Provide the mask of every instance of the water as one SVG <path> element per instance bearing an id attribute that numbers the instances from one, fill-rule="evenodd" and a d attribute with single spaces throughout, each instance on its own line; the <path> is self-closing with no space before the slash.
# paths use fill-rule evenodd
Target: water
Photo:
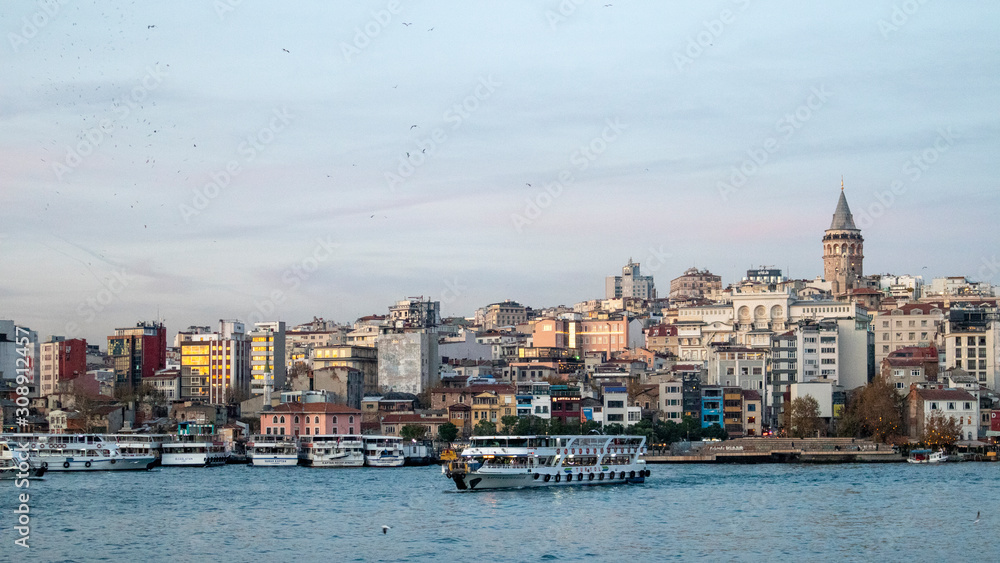
<path id="1" fill-rule="evenodd" d="M 646 484 L 458 493 L 437 467 L 382 469 L 253 468 L 244 465 L 207 468 L 162 468 L 152 472 L 90 473 L 52 473 L 30 487 L 32 523 L 30 551 L 14 546 L 13 515 L 17 491 L 11 481 L 0 481 L 0 560 L 27 561 L 429 561 L 615 561 L 692 560 L 758 561 L 769 559 L 876 561 L 1000 561 L 1000 486 L 1000 464 L 960 463 L 941 466 L 883 465 L 806 465 L 700 466 L 654 465 Z M 983 512 L 980 524 L 973 524 L 977 510 Z M 382 524 L 392 526 L 383 536 Z"/>

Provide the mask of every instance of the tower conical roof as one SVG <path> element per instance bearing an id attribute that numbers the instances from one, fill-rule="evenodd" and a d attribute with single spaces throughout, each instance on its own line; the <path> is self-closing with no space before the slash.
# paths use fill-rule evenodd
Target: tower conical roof
<path id="1" fill-rule="evenodd" d="M 854 222 L 852 214 L 848 204 L 843 189 L 840 196 L 832 222 L 829 230 L 858 230 Z"/>

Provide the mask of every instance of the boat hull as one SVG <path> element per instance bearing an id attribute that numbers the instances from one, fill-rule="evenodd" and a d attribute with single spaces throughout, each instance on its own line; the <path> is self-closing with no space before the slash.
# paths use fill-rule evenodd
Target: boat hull
<path id="1" fill-rule="evenodd" d="M 533 474 L 535 473 L 490 473 L 476 472 L 451 474 L 452 478 L 459 490 L 488 490 L 518 488 L 586 486 L 633 484 L 645 483 L 645 471 L 640 471 L 605 473 Z"/>
<path id="2" fill-rule="evenodd" d="M 166 466 L 185 466 L 200 467 L 222 465 L 226 463 L 226 455 L 222 454 L 188 453 L 163 453 L 161 460 L 161 465 Z"/>
<path id="3" fill-rule="evenodd" d="M 366 464 L 370 467 L 402 467 L 405 463 L 405 457 L 401 456 L 384 456 L 378 457 L 368 456 L 366 459 Z"/>
<path id="4" fill-rule="evenodd" d="M 295 466 L 299 464 L 298 455 L 269 455 L 261 456 L 255 455 L 249 459 L 249 465 L 257 467 L 280 467 Z"/>
<path id="5" fill-rule="evenodd" d="M 153 456 L 142 456 L 111 458 L 105 457 L 80 457 L 51 455 L 32 457 L 32 463 L 46 470 L 58 472 L 87 471 L 114 471 L 145 470 L 150 469 L 155 463 L 157 459 Z"/>

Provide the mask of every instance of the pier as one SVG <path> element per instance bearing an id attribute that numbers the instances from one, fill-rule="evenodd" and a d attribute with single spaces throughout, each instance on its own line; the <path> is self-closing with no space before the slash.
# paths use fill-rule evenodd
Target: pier
<path id="1" fill-rule="evenodd" d="M 849 438 L 740 438 L 721 442 L 701 442 L 676 444 L 668 450 L 650 449 L 645 457 L 646 463 L 883 463 L 904 462 L 905 458 L 893 446 L 869 441 Z"/>

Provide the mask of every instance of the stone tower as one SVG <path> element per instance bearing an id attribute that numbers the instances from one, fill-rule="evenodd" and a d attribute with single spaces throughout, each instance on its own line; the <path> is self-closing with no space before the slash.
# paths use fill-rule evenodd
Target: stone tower
<path id="1" fill-rule="evenodd" d="M 832 291 L 834 295 L 844 295 L 857 287 L 858 281 L 863 275 L 863 238 L 860 230 L 856 226 L 845 196 L 842 180 L 841 193 L 830 228 L 826 231 L 823 240 L 824 279 L 832 283 Z"/>

